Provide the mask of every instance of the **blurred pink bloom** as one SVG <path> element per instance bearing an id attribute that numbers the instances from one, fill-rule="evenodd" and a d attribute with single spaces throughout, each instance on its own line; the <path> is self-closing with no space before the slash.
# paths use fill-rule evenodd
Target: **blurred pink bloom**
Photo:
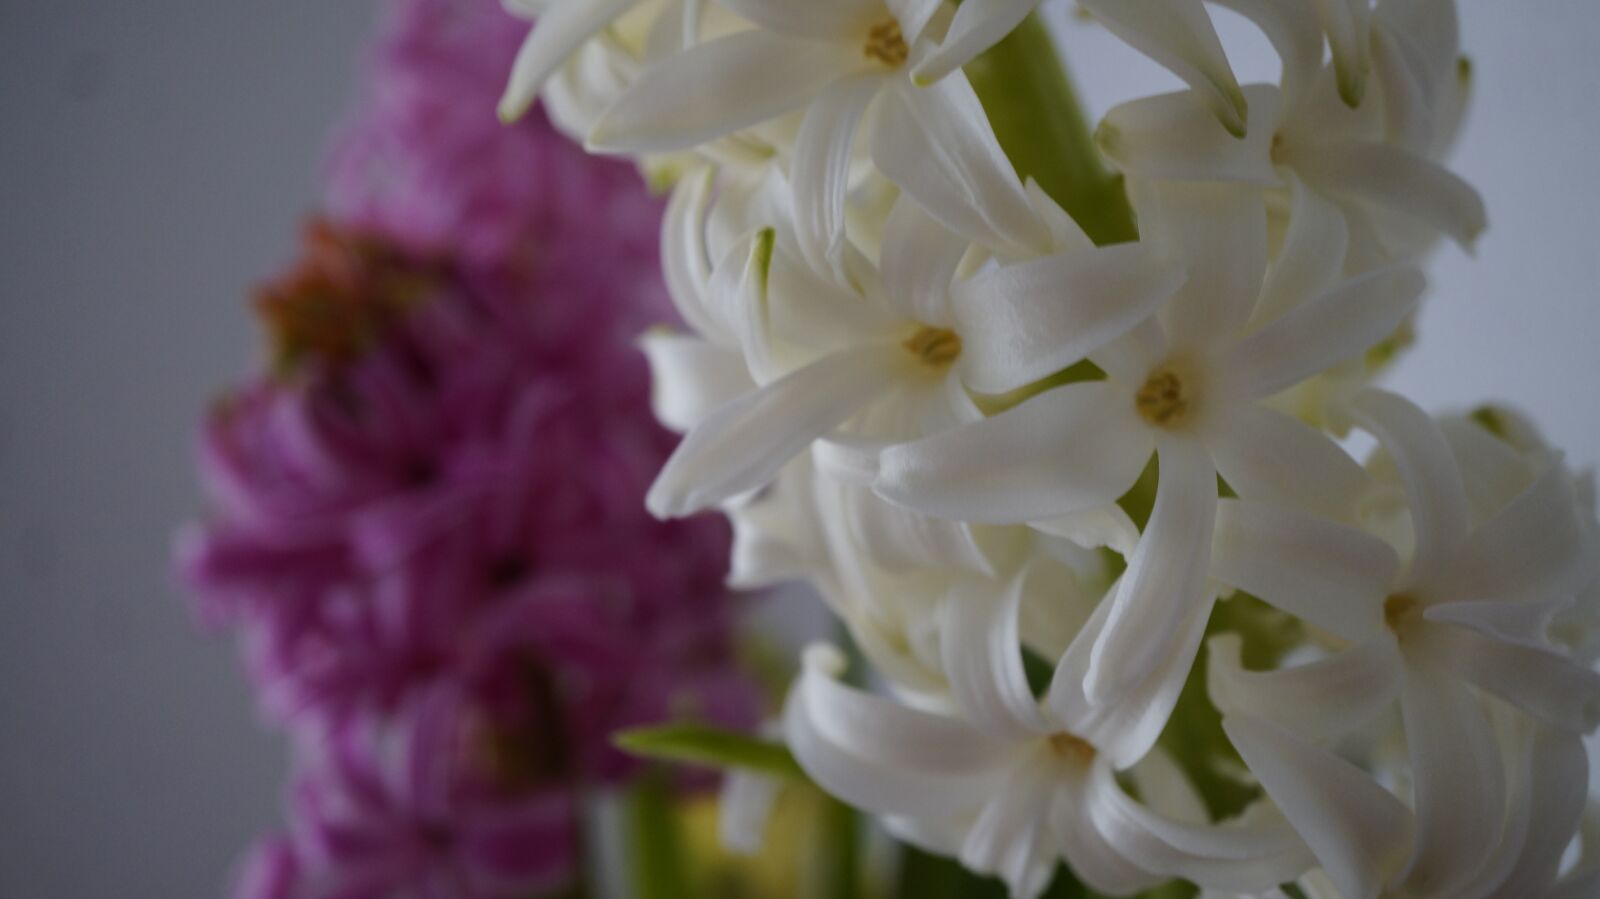
<path id="1" fill-rule="evenodd" d="M 660 207 L 629 165 L 588 157 L 536 116 L 507 129 L 493 115 L 502 73 L 525 28 L 487 0 L 397 0 L 367 65 L 367 101 L 340 137 L 328 167 L 328 217 L 308 227 L 302 261 L 255 298 L 271 347 L 271 368 L 231 393 L 209 413 L 198 443 L 208 514 L 179 538 L 179 565 L 203 624 L 239 634 L 264 708 L 311 758 L 297 779 L 288 836 L 258 846 L 236 889 L 246 899 L 526 896 L 570 878 L 578 839 L 573 813 L 586 788 L 625 780 L 638 766 L 610 744 L 615 729 L 683 717 L 747 727 L 759 714 L 758 690 L 734 662 L 733 627 L 738 599 L 724 585 L 731 533 L 719 516 L 660 523 L 644 512 L 643 493 L 677 441 L 651 415 L 648 367 L 632 343 L 644 326 L 671 318 L 656 254 Z"/>
<path id="2" fill-rule="evenodd" d="M 561 786 L 509 791 L 478 776 L 481 767 L 474 763 L 470 712 L 449 689 L 440 689 L 418 697 L 399 714 L 387 720 L 354 718 L 342 723 L 296 779 L 294 829 L 288 836 L 262 845 L 241 875 L 234 894 L 242 899 L 526 899 L 568 884 L 576 874 L 577 830 L 576 795 Z"/>

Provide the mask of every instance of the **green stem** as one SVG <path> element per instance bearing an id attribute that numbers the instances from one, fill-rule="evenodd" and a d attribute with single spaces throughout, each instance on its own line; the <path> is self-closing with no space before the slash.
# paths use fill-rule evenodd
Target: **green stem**
<path id="1" fill-rule="evenodd" d="M 1042 20 L 1034 13 L 1001 42 L 968 65 L 965 70 L 1009 159 L 1022 177 L 1032 178 L 1077 221 L 1094 242 L 1101 245 L 1136 240 L 1138 235 L 1120 175 L 1111 173 L 1102 163 L 1083 110 L 1050 35 Z"/>
<path id="2" fill-rule="evenodd" d="M 640 777 L 625 795 L 624 804 L 627 850 L 629 859 L 632 894 L 642 899 L 691 899 L 694 895 L 685 863 L 685 855 L 674 811 L 674 797 L 669 777 L 664 769 L 656 768 Z"/>
<path id="3" fill-rule="evenodd" d="M 830 797 L 824 806 L 822 833 L 822 851 L 818 860 L 819 868 L 816 882 L 818 899 L 859 899 L 861 892 L 861 871 L 860 816 L 855 810 Z"/>

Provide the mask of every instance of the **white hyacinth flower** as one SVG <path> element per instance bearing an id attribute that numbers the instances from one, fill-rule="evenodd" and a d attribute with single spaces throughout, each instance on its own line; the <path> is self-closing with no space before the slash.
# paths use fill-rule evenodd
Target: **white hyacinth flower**
<path id="1" fill-rule="evenodd" d="M 1499 409 L 1436 421 L 1370 382 L 1408 336 L 1424 281 L 1414 264 L 1444 236 L 1469 249 L 1487 221 L 1478 192 L 1446 167 L 1471 90 L 1454 0 L 1078 0 L 1086 13 L 1188 86 L 1114 107 L 1091 138 L 1036 17 L 1039 0 L 503 0 L 513 13 L 537 19 L 518 56 L 499 111 L 510 120 L 540 97 L 554 122 L 598 151 L 629 154 L 672 195 L 662 233 L 663 273 L 686 330 L 656 329 L 640 339 L 654 374 L 656 416 L 685 436 L 647 497 L 660 516 L 720 508 L 735 528 L 729 583 L 746 588 L 810 580 L 885 689 L 880 695 L 840 684 L 841 656 L 813 647 L 784 708 L 784 734 L 798 762 L 825 791 L 874 814 L 894 837 L 1003 879 L 1015 897 L 1039 896 L 1062 860 L 1099 893 L 1128 894 L 1180 877 L 1212 899 L 1587 899 L 1600 885 L 1600 804 L 1585 801 L 1582 736 L 1600 721 L 1600 536 L 1593 472 L 1575 476 L 1524 421 Z M 1267 37 L 1282 64 L 1274 84 L 1239 85 L 1206 4 L 1243 16 Z M 751 848 L 775 784 L 738 774 L 724 832 Z M 1334 440 L 1354 428 L 1380 445 L 1364 469 Z M 1195 783 L 1216 808 L 1250 805 L 1236 820 L 1213 821 Z"/>
<path id="2" fill-rule="evenodd" d="M 1219 511 L 1212 574 L 1226 584 L 1248 591 L 1331 634 L 1349 647 L 1321 661 L 1269 673 L 1242 671 L 1233 639 L 1214 640 L 1210 693 L 1227 715 L 1227 732 L 1257 777 L 1300 830 L 1346 897 L 1374 896 L 1385 883 L 1400 884 L 1408 895 L 1463 896 L 1467 888 L 1491 880 L 1481 868 L 1497 857 L 1507 779 L 1485 707 L 1474 691 L 1497 697 L 1570 741 L 1549 750 L 1567 757 L 1578 735 L 1600 724 L 1600 676 L 1566 656 L 1544 633 L 1552 615 L 1595 578 L 1594 548 L 1564 467 L 1547 455 L 1538 475 L 1477 526 L 1459 466 L 1442 432 L 1419 409 L 1392 394 L 1368 390 L 1354 402 L 1353 418 L 1378 437 L 1399 471 L 1409 506 L 1413 548 L 1407 565 L 1387 543 L 1358 530 L 1285 507 L 1226 500 Z M 1350 765 L 1311 742 L 1344 733 L 1398 702 L 1403 716 L 1417 819 L 1414 850 L 1404 855 L 1404 806 Z"/>
<path id="3" fill-rule="evenodd" d="M 532 105 L 547 80 L 582 44 L 638 4 L 642 0 L 504 0 L 505 9 L 514 15 L 539 21 L 526 38 L 514 62 L 506 91 L 499 105 L 500 119 L 508 122 L 521 118 Z"/>
<path id="4" fill-rule="evenodd" d="M 1062 343 L 1044 348 L 1065 365 L 1125 333 L 1172 293 L 1178 281 L 1154 251 L 1142 244 L 1096 248 L 1078 231 L 1058 232 L 1063 250 L 1036 263 L 1058 298 L 1053 313 L 1038 314 L 1007 295 L 950 287 L 969 244 L 902 199 L 886 224 L 881 267 L 874 268 L 852 252 L 854 291 L 836 287 L 783 247 L 772 230 L 752 237 L 720 267 L 730 274 L 710 280 L 737 288 L 707 287 L 743 317 L 736 331 L 757 388 L 728 402 L 694 427 L 665 466 L 646 500 L 656 515 L 687 515 L 763 485 L 793 456 L 835 432 L 867 448 L 865 478 L 874 476 L 873 448 L 915 439 L 977 420 L 981 414 L 968 392 L 1037 362 L 1034 355 L 1018 355 L 1015 348 L 1059 336 Z"/>
<path id="5" fill-rule="evenodd" d="M 803 114 L 790 156 L 795 238 L 801 254 L 812 266 L 845 282 L 845 211 L 859 132 L 871 133 L 870 156 L 879 170 L 961 234 L 979 238 L 966 223 L 975 222 L 1012 252 L 1043 251 L 1043 238 L 967 78 L 958 71 L 922 89 L 914 85 L 909 71 L 931 45 L 925 36 L 942 27 L 952 10 L 945 0 L 833 0 L 799 9 L 789 0 L 726 0 L 726 4 L 755 25 L 697 45 L 648 67 L 587 135 L 590 147 L 607 152 L 658 153 L 689 149 L 792 113 Z"/>
<path id="6" fill-rule="evenodd" d="M 1331 70 L 1322 70 L 1316 22 L 1277 17 L 1263 22 L 1284 60 L 1284 86 L 1254 85 L 1243 89 L 1254 112 L 1250 133 L 1240 140 L 1217 124 L 1203 95 L 1191 90 L 1134 100 L 1110 110 L 1096 131 L 1096 142 L 1107 158 L 1130 178 L 1277 187 L 1304 183 L 1345 212 L 1337 217 L 1316 210 L 1322 231 L 1316 238 L 1335 259 L 1354 238 L 1365 238 L 1384 259 L 1411 255 L 1426 246 L 1426 237 L 1443 233 L 1469 249 L 1487 224 L 1483 203 L 1475 189 L 1439 163 L 1458 118 L 1453 12 L 1438 28 L 1446 34 L 1425 52 L 1400 45 L 1402 38 L 1381 21 L 1373 37 L 1380 50 L 1382 90 L 1355 109 L 1348 109 L 1336 94 Z M 1284 10 L 1253 4 L 1243 11 L 1281 15 Z M 1428 11 L 1450 4 L 1427 0 Z"/>
<path id="7" fill-rule="evenodd" d="M 1105 506 L 1130 489 L 1153 454 L 1159 458 L 1160 477 L 1154 512 L 1133 556 L 1087 676 L 1087 691 L 1096 702 L 1108 702 L 1178 650 L 1183 623 L 1210 607 L 1206 581 L 1219 472 L 1239 495 L 1340 513 L 1360 490 L 1364 477 L 1353 461 L 1323 434 L 1262 406 L 1261 401 L 1370 347 L 1393 332 L 1423 290 L 1421 273 L 1407 267 L 1380 270 L 1342 281 L 1328 271 L 1308 299 L 1255 332 L 1245 328 L 1263 290 L 1266 253 L 1264 212 L 1258 197 L 1225 187 L 1169 186 L 1141 207 L 1148 234 L 1183 255 L 1190 279 L 1157 317 L 1090 356 L 1107 378 L 1054 388 L 990 419 L 883 451 L 876 489 L 888 499 L 925 513 L 966 521 L 1008 523 L 1041 521 Z M 1038 302 L 1055 303 L 1053 292 L 1040 291 Z"/>
<path id="8" fill-rule="evenodd" d="M 1215 826 L 1193 812 L 1183 817 L 1160 813 L 1133 800 L 1115 780 L 1117 756 L 1148 759 L 1149 766 L 1161 766 L 1163 755 L 1146 755 L 1154 733 L 1134 703 L 1122 714 L 1100 715 L 1077 703 L 1077 669 L 1064 659 L 1044 700 L 1034 700 L 1022 668 L 1018 622 L 1022 585 L 1020 576 L 999 592 L 953 598 L 944 608 L 946 640 L 941 649 L 952 692 L 953 714 L 913 708 L 841 685 L 842 658 L 828 646 L 811 648 L 785 711 L 787 737 L 798 761 L 821 786 L 854 805 L 884 815 L 890 830 L 934 851 L 956 854 L 969 869 L 1002 877 L 1016 897 L 1036 897 L 1047 885 L 1060 858 L 1087 884 L 1102 891 L 1124 895 L 1176 875 L 1228 890 L 1263 890 L 1297 876 L 1311 863 L 1308 851 L 1270 807 L 1259 805 L 1236 821 Z"/>

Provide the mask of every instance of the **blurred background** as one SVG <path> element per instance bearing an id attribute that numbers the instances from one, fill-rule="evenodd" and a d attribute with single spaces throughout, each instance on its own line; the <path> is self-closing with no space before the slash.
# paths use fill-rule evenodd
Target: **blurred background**
<path id="1" fill-rule="evenodd" d="M 214 896 L 249 839 L 280 820 L 285 748 L 260 726 L 232 646 L 197 634 L 169 573 L 170 534 L 197 506 L 190 443 L 207 399 L 250 367 L 257 349 L 244 291 L 290 258 L 300 220 L 311 207 L 327 132 L 349 101 L 357 53 L 373 19 L 374 1 L 230 3 L 166 0 L 120 5 L 88 0 L 0 0 L 0 707 L 0 895 L 145 898 Z M 1458 408 L 1494 397 L 1525 408 L 1578 465 L 1600 463 L 1600 409 L 1590 388 L 1599 379 L 1600 181 L 1591 170 L 1600 130 L 1600 68 L 1593 56 L 1600 6 L 1581 0 L 1548 0 L 1535 6 L 1461 0 L 1465 44 L 1474 60 L 1479 94 L 1455 166 L 1486 195 L 1492 222 L 1475 259 L 1445 247 L 1430 270 L 1435 290 L 1419 324 L 1419 347 L 1399 364 L 1390 381 L 1431 408 Z M 1091 111 L 1176 84 L 1162 72 L 1068 15 L 1060 3 L 1050 10 Z M 1277 63 L 1237 19 L 1216 14 L 1242 79 L 1274 77 Z"/>

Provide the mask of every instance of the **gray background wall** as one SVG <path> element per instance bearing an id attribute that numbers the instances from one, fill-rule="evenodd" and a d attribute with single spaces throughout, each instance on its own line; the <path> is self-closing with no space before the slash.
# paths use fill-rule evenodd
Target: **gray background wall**
<path id="1" fill-rule="evenodd" d="M 217 895 L 225 871 L 251 836 L 277 820 L 284 761 L 280 741 L 260 731 L 230 645 L 196 636 L 166 571 L 170 529 L 195 507 L 188 438 L 199 409 L 219 386 L 249 366 L 254 349 L 240 291 L 289 256 L 296 224 L 313 197 L 315 166 L 328 125 L 345 104 L 355 48 L 371 20 L 371 0 L 255 2 L 200 0 L 0 0 L 0 895 L 8 897 L 110 897 L 161 899 Z M 1529 408 L 1577 462 L 1600 462 L 1600 367 L 1593 346 L 1600 329 L 1600 183 L 1592 167 L 1600 132 L 1599 5 L 1577 0 L 1521 4 L 1461 0 L 1481 93 L 1457 163 L 1485 192 L 1494 222 L 1475 262 L 1446 249 L 1433 266 L 1436 291 L 1421 323 L 1422 344 L 1398 369 L 1393 382 L 1435 408 L 1502 396 Z M 1096 111 L 1120 97 L 1167 87 L 1163 75 L 1069 24 L 1074 66 Z M 1258 47 L 1243 39 L 1245 75 L 1271 73 Z"/>

